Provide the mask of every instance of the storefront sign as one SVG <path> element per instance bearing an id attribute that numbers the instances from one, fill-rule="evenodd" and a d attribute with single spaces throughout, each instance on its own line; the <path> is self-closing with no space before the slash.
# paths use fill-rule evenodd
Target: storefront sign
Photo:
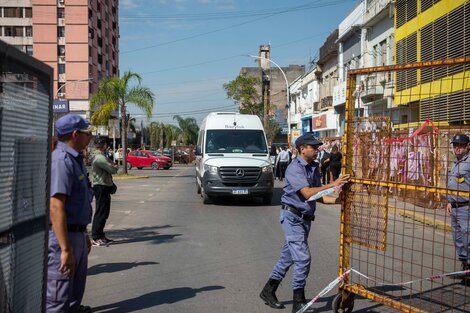
<path id="1" fill-rule="evenodd" d="M 53 105 L 53 113 L 68 113 L 69 111 L 69 104 L 68 100 L 54 100 Z"/>
<path id="2" fill-rule="evenodd" d="M 323 114 L 312 118 L 312 129 L 316 130 L 317 129 L 322 129 L 327 127 L 327 121 L 326 114 Z"/>

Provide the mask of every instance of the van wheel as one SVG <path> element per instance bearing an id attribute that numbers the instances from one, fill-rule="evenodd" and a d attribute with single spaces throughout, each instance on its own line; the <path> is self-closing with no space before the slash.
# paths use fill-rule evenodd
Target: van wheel
<path id="1" fill-rule="evenodd" d="M 268 194 L 270 195 L 263 196 L 262 199 L 262 203 L 265 205 L 270 205 L 272 202 L 272 194 Z"/>
<path id="2" fill-rule="evenodd" d="M 208 204 L 212 203 L 212 197 L 211 197 L 205 193 L 203 189 L 201 189 L 201 196 L 203 199 L 203 204 Z"/>
<path id="3" fill-rule="evenodd" d="M 158 169 L 158 165 L 157 162 L 153 162 L 151 165 L 151 167 L 153 170 L 157 170 Z"/>

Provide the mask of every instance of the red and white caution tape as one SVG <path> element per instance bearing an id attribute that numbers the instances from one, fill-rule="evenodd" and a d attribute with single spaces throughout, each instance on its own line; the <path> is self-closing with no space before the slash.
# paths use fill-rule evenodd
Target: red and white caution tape
<path id="1" fill-rule="evenodd" d="M 470 270 L 460 271 L 442 274 L 420 279 L 404 282 L 392 284 L 386 283 L 381 283 L 374 279 L 369 277 L 366 275 L 354 269 L 351 268 L 347 270 L 341 275 L 334 280 L 319 293 L 310 301 L 306 304 L 299 310 L 295 313 L 301 313 L 305 312 L 308 308 L 320 298 L 324 296 L 334 288 L 341 282 L 342 282 L 347 275 L 351 272 L 355 273 L 358 275 L 363 277 L 368 280 L 375 282 L 377 284 L 374 286 L 393 286 L 408 285 L 422 281 L 431 281 L 451 276 L 465 275 L 470 275 Z"/>

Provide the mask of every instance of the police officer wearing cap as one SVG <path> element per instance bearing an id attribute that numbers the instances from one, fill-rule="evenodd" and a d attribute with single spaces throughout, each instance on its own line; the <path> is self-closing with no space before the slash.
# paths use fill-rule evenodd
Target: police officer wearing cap
<path id="1" fill-rule="evenodd" d="M 469 207 L 469 199 L 468 194 L 470 190 L 470 140 L 468 136 L 464 134 L 458 134 L 453 137 L 452 144 L 453 152 L 456 158 L 453 163 L 451 170 L 448 176 L 448 188 L 454 190 L 463 191 L 464 195 L 447 195 L 447 211 L 451 216 L 452 233 L 457 254 L 460 261 L 462 270 L 470 270 L 470 235 L 469 224 L 470 220 Z M 466 275 L 461 282 L 466 285 L 470 285 L 470 277 Z"/>
<path id="2" fill-rule="evenodd" d="M 49 232 L 48 261 L 48 274 L 46 304 L 46 312 L 79 312 L 86 284 L 88 255 L 91 245 L 86 229 L 91 220 L 92 210 L 91 204 L 93 193 L 83 160 L 82 150 L 86 148 L 92 138 L 92 128 L 87 120 L 75 114 L 68 114 L 58 119 L 56 123 L 56 131 L 59 143 L 52 154 L 51 171 L 50 212 L 50 220 L 51 228 Z"/>
<path id="3" fill-rule="evenodd" d="M 270 307 L 278 309 L 284 308 L 283 304 L 279 302 L 275 294 L 277 288 L 291 266 L 294 265 L 294 269 L 292 285 L 293 291 L 293 305 L 292 312 L 296 312 L 307 303 L 304 290 L 310 269 L 311 257 L 309 249 L 308 240 L 311 224 L 315 217 L 316 201 L 305 201 L 315 194 L 329 188 L 342 185 L 349 181 L 349 175 L 344 175 L 328 185 L 321 185 L 319 166 L 315 161 L 318 154 L 318 149 L 322 142 L 315 138 L 312 133 L 305 133 L 294 142 L 299 153 L 287 168 L 285 176 L 285 185 L 283 189 L 284 193 L 281 199 L 282 205 L 280 215 L 280 221 L 285 237 L 285 241 L 282 248 L 280 257 L 274 267 L 266 284 L 259 295 Z M 314 312 L 313 308 L 309 308 L 304 312 Z"/>

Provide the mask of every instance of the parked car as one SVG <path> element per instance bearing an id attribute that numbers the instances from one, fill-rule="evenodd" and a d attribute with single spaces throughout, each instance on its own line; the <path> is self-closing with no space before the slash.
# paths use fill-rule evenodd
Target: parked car
<path id="1" fill-rule="evenodd" d="M 167 157 L 158 155 L 155 151 L 141 150 L 135 150 L 128 153 L 126 157 L 127 163 L 127 168 L 130 169 L 134 167 L 141 169 L 144 167 L 150 167 L 153 169 L 169 169 L 172 165 L 171 159 Z"/>

